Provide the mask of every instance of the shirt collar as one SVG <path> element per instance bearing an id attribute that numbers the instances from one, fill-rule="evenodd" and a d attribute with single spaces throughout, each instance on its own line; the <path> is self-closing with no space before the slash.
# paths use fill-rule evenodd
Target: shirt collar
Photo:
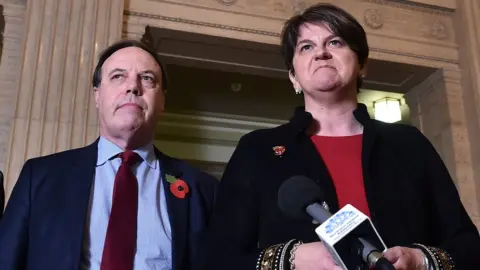
<path id="1" fill-rule="evenodd" d="M 104 164 L 110 159 L 123 152 L 124 150 L 112 142 L 102 136 L 101 136 L 99 140 L 98 145 L 97 159 L 96 166 L 100 166 Z M 147 165 L 153 169 L 157 169 L 156 157 L 154 149 L 153 143 L 149 143 L 134 150 L 147 164 Z"/>

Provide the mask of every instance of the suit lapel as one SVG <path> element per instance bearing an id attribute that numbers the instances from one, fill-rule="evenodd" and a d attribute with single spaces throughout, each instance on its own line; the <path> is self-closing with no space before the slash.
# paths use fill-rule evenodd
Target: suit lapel
<path id="1" fill-rule="evenodd" d="M 184 260 L 188 231 L 187 231 L 189 203 L 188 194 L 185 199 L 176 198 L 170 190 L 170 183 L 166 181 L 166 175 L 170 175 L 179 178 L 183 177 L 183 172 L 176 166 L 175 161 L 163 154 L 155 148 L 156 155 L 160 161 L 162 180 L 165 192 L 170 222 L 172 230 L 172 269 L 182 269 Z"/>
<path id="2" fill-rule="evenodd" d="M 73 260 L 75 264 L 74 268 L 80 265 L 80 256 L 82 252 L 83 238 L 84 236 L 91 191 L 95 170 L 95 166 L 97 158 L 97 140 L 96 142 L 82 149 L 80 153 L 75 158 L 70 171 L 69 179 L 73 188 L 67 189 L 73 193 L 68 195 L 72 198 L 79 198 L 76 200 L 72 200 L 69 210 L 71 230 L 70 232 L 66 232 L 65 235 L 69 235 L 72 237 L 71 254 L 75 254 Z"/>

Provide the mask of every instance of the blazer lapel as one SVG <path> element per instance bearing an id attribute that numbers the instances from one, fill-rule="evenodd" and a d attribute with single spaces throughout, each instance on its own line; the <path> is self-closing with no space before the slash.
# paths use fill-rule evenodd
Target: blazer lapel
<path id="1" fill-rule="evenodd" d="M 303 168 L 301 171 L 306 173 L 308 177 L 317 182 L 322 189 L 329 190 L 335 190 L 334 185 L 325 163 L 310 138 L 309 129 L 312 123 L 313 119 L 312 115 L 304 110 L 306 109 L 302 106 L 296 108 L 295 113 L 289 123 L 292 138 L 295 142 L 297 150 L 298 151 L 295 158 L 296 163 L 298 167 Z M 325 203 L 328 205 L 328 210 L 333 212 L 337 211 L 339 207 L 337 198 L 335 193 L 330 193 L 328 192 L 324 194 Z"/>
<path id="2" fill-rule="evenodd" d="M 72 200 L 69 210 L 71 228 L 71 232 L 65 232 L 66 235 L 70 235 L 72 240 L 71 250 L 71 254 L 75 254 L 73 258 L 74 268 L 76 269 L 80 264 L 80 256 L 82 252 L 83 239 L 85 232 L 85 228 L 90 198 L 91 189 L 95 171 L 95 166 L 97 158 L 97 140 L 96 142 L 82 149 L 73 162 L 69 179 L 73 188 L 68 190 L 70 190 L 76 194 L 71 194 L 71 198 L 80 198 L 77 200 Z"/>
<path id="3" fill-rule="evenodd" d="M 375 192 L 375 184 L 370 176 L 371 158 L 372 153 L 373 149 L 377 136 L 372 123 L 364 125 L 363 141 L 362 146 L 362 167 L 365 192 L 369 208 L 371 218 L 373 223 L 377 226 L 377 220 L 375 217 L 376 212 L 375 205 L 376 205 L 375 200 L 376 195 Z"/>
<path id="4" fill-rule="evenodd" d="M 155 148 L 156 155 L 160 161 L 162 180 L 165 192 L 169 216 L 172 232 L 172 267 L 174 270 L 183 268 L 184 259 L 188 232 L 188 214 L 189 203 L 188 194 L 185 199 L 176 198 L 170 190 L 170 184 L 166 179 L 166 175 L 174 176 L 176 179 L 183 177 L 182 171 L 178 168 L 172 159 L 163 154 Z"/>
<path id="5" fill-rule="evenodd" d="M 308 172 L 308 176 L 319 184 L 322 189 L 327 190 L 335 190 L 334 184 L 330 174 L 320 154 L 317 150 L 316 147 L 310 139 L 308 135 L 302 132 L 297 140 L 298 146 L 300 149 L 298 159 L 299 160 L 303 161 L 301 165 L 305 167 L 304 171 Z M 326 192 L 324 195 L 325 202 L 329 208 L 327 210 L 335 212 L 338 211 L 339 207 L 338 201 L 335 193 Z"/>
<path id="6" fill-rule="evenodd" d="M 372 222 L 376 225 L 375 213 L 376 209 L 374 208 L 376 204 L 375 201 L 375 184 L 370 176 L 371 158 L 372 152 L 378 136 L 375 126 L 375 121 L 371 119 L 366 108 L 365 104 L 359 104 L 358 108 L 354 111 L 354 115 L 357 120 L 362 124 L 364 128 L 363 132 L 362 153 L 362 167 L 364 184 L 366 196 L 370 212 L 370 216 L 372 217 Z"/>

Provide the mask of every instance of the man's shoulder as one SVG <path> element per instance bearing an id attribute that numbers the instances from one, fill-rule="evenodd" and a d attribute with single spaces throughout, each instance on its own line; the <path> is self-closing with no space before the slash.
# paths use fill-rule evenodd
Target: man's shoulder
<path id="1" fill-rule="evenodd" d="M 26 163 L 33 164 L 37 166 L 45 167 L 56 166 L 67 163 L 71 162 L 76 159 L 80 158 L 86 154 L 88 150 L 92 150 L 93 144 L 84 147 L 76 148 L 62 151 L 42 156 L 38 157 L 31 158 L 26 161 Z"/>

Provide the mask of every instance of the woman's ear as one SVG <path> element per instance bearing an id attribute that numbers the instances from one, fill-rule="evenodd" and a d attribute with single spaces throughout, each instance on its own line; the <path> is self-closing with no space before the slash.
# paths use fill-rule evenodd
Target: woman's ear
<path id="1" fill-rule="evenodd" d="M 289 73 L 289 77 L 294 89 L 296 94 L 300 94 L 302 91 L 301 87 L 295 76 L 295 74 L 293 70 L 290 70 Z"/>
<path id="2" fill-rule="evenodd" d="M 290 70 L 289 73 L 289 78 L 292 84 L 295 89 L 299 88 L 299 84 L 297 80 L 296 81 L 295 72 L 292 70 Z"/>
<path id="3" fill-rule="evenodd" d="M 360 69 L 359 74 L 361 78 L 365 78 L 367 76 L 368 66 L 368 59 L 365 59 L 365 60 L 362 66 L 360 66 Z"/>

